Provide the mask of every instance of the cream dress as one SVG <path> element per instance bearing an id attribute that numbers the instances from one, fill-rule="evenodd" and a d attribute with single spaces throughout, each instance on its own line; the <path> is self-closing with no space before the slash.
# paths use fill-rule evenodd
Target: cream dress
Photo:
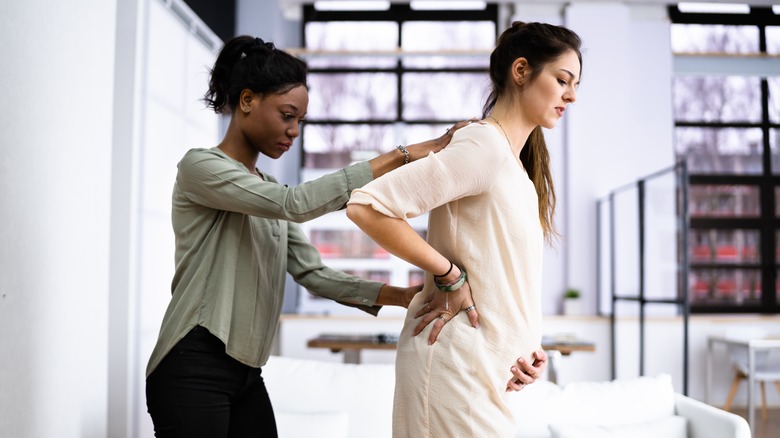
<path id="1" fill-rule="evenodd" d="M 510 369 L 520 355 L 532 361 L 532 352 L 540 347 L 541 337 L 540 283 L 542 270 L 543 234 L 539 219 L 535 188 L 501 132 L 491 125 L 476 123 L 457 130 L 450 145 L 442 151 L 397 169 L 353 192 L 350 203 L 366 204 L 388 216 L 405 219 L 429 212 L 428 242 L 446 257 L 466 270 L 480 318 L 480 328 L 472 328 L 465 312 L 460 312 L 444 328 L 433 346 L 426 345 L 430 328 L 417 336 L 411 336 L 417 321 L 414 317 L 426 296 L 435 289 L 430 275 L 426 276 L 424 291 L 411 302 L 398 344 L 393 419 L 393 436 L 397 438 L 514 437 L 517 427 L 504 401 L 506 384 L 512 376 Z"/>

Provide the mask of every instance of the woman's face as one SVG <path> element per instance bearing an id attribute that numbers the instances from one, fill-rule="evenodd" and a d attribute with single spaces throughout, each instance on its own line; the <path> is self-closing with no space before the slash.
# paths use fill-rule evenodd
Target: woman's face
<path id="1" fill-rule="evenodd" d="M 525 87 L 520 101 L 524 112 L 529 121 L 535 126 L 541 126 L 550 129 L 554 127 L 562 116 L 568 104 L 576 102 L 576 89 L 579 84 L 581 69 L 579 59 L 575 51 L 569 50 L 553 61 L 544 66 L 542 71 Z"/>
<path id="2" fill-rule="evenodd" d="M 264 96 L 256 93 L 252 98 L 251 111 L 246 123 L 245 134 L 247 140 L 255 150 L 271 158 L 276 159 L 282 156 L 292 145 L 294 139 L 300 135 L 300 125 L 308 111 L 308 92 L 305 86 L 299 85 L 282 94 L 271 94 Z"/>

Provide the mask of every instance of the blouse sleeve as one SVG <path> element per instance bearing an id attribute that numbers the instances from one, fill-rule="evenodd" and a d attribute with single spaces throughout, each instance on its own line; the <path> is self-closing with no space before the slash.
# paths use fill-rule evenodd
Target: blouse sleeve
<path id="1" fill-rule="evenodd" d="M 235 212 L 273 219 L 281 219 L 299 223 L 318 217 L 326 213 L 344 208 L 352 190 L 363 185 L 372 179 L 372 172 L 367 162 L 357 164 L 294 187 L 279 184 L 274 181 L 267 181 L 247 172 L 244 167 L 230 160 L 212 149 L 193 149 L 186 154 L 179 164 L 176 182 L 181 195 L 198 204 L 214 209 Z"/>
<path id="2" fill-rule="evenodd" d="M 312 245 L 298 225 L 291 223 L 288 227 L 288 259 L 287 270 L 295 282 L 303 286 L 312 294 L 337 301 L 341 304 L 357 308 L 375 316 L 381 307 L 375 304 L 383 283 L 367 280 L 335 270 L 323 264 L 317 248 Z"/>
<path id="3" fill-rule="evenodd" d="M 430 211 L 439 206 L 464 197 L 476 195 L 488 189 L 495 180 L 499 170 L 511 156 L 506 149 L 509 145 L 497 142 L 497 138 L 490 125 L 474 124 L 463 128 L 456 132 L 450 144 L 441 151 L 401 167 L 378 178 L 364 186 L 353 191 L 349 203 L 354 204 L 371 205 L 374 209 L 387 216 L 404 219 L 415 217 Z"/>

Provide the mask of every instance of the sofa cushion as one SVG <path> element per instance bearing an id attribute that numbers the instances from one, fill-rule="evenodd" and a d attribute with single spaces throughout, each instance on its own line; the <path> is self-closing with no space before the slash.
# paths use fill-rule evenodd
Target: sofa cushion
<path id="1" fill-rule="evenodd" d="M 570 424 L 580 426 L 616 426 L 648 422 L 669 417 L 675 414 L 674 390 L 671 377 L 665 373 L 657 376 L 621 379 L 603 382 L 580 382 L 568 384 L 558 394 L 554 394 L 549 402 L 549 410 L 548 415 L 550 424 L 563 425 Z"/>
<path id="2" fill-rule="evenodd" d="M 676 416 L 670 416 L 651 421 L 613 426 L 580 425 L 564 424 L 550 424 L 550 438 L 656 438 L 660 437 L 667 438 L 687 438 L 687 422 L 684 417 Z"/>
<path id="3" fill-rule="evenodd" d="M 549 422 L 548 413 L 556 407 L 550 404 L 550 400 L 563 389 L 557 385 L 545 380 L 537 380 L 534 384 L 527 386 L 521 391 L 507 393 L 505 400 L 508 407 L 512 412 L 517 426 L 517 432 L 516 437 L 525 438 L 547 438 L 551 434 L 548 428 Z"/>
<path id="4" fill-rule="evenodd" d="M 271 356 L 266 364 L 262 368 L 262 374 L 275 412 L 344 412 L 348 417 L 348 437 L 353 438 L 390 438 L 392 431 L 392 413 L 395 373 L 393 364 L 349 364 Z"/>
<path id="5" fill-rule="evenodd" d="M 275 414 L 279 438 L 312 438 L 312 431 L 316 431 L 317 438 L 348 438 L 349 415 L 344 412 L 317 412 L 307 413 L 276 410 Z"/>

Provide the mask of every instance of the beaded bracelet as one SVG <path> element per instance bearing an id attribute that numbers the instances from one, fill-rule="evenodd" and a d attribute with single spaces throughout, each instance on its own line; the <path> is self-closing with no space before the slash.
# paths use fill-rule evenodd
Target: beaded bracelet
<path id="1" fill-rule="evenodd" d="M 410 160 L 410 156 L 408 150 L 402 145 L 398 145 L 396 148 L 401 151 L 404 155 L 404 164 L 408 164 Z"/>
<path id="2" fill-rule="evenodd" d="M 461 272 L 458 278 L 452 282 L 447 284 L 442 284 L 437 281 L 434 275 L 434 283 L 437 288 L 441 291 L 445 293 L 445 310 L 449 310 L 448 299 L 450 293 L 457 290 L 463 286 L 466 282 L 467 278 L 465 270 L 460 269 Z M 450 270 L 453 268 L 451 266 Z M 445 275 L 449 274 L 449 272 Z"/>

